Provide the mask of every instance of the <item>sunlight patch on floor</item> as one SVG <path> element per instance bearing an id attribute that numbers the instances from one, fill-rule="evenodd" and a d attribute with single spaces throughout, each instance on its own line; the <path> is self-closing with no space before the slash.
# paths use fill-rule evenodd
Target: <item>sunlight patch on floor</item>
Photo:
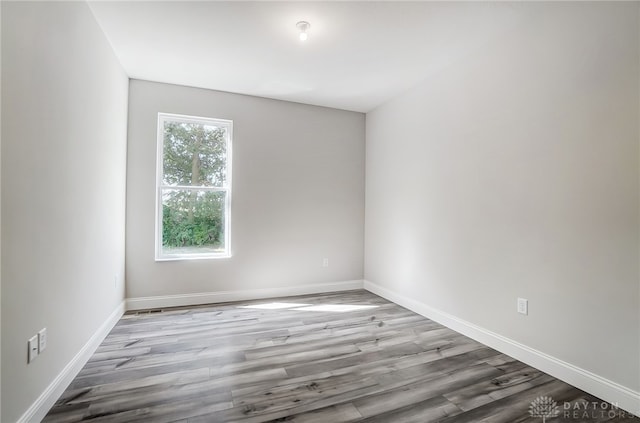
<path id="1" fill-rule="evenodd" d="M 267 303 L 244 306 L 240 306 L 239 308 L 272 310 L 285 309 L 299 311 L 342 312 L 356 311 L 377 308 L 377 305 L 365 305 L 343 304 L 320 304 L 316 305 L 308 304 L 286 303 L 280 302 L 273 302 L 271 303 Z"/>
<path id="2" fill-rule="evenodd" d="M 361 305 L 339 304 L 322 304 L 305 307 L 292 309 L 298 311 L 315 311 L 338 312 L 343 312 L 356 311 L 375 308 L 379 306 L 371 305 Z"/>
<path id="3" fill-rule="evenodd" d="M 292 309 L 306 306 L 310 306 L 311 304 L 286 303 L 279 302 L 274 302 L 270 303 L 258 304 L 255 305 L 241 306 L 238 308 L 257 309 L 275 310 L 278 309 Z"/>

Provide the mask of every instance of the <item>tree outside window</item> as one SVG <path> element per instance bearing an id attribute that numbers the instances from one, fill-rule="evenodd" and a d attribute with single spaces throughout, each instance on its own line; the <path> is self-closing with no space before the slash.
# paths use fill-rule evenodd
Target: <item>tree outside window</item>
<path id="1" fill-rule="evenodd" d="M 229 257 L 229 239 L 230 179 L 232 121 L 165 114 L 159 114 L 158 137 L 158 204 L 156 260 L 189 258 Z"/>

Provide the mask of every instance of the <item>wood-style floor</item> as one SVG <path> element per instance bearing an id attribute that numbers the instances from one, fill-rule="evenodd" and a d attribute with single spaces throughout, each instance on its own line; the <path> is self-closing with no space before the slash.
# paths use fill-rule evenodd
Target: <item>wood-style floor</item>
<path id="1" fill-rule="evenodd" d="M 313 295 L 165 310 L 161 312 L 127 314 L 122 318 L 47 415 L 45 422 L 313 422 L 323 423 L 352 422 L 542 422 L 542 417 L 532 417 L 529 412 L 530 402 L 541 396 L 551 396 L 560 407 L 560 415 L 548 421 L 622 422 L 633 421 L 603 413 L 565 415 L 562 404 L 600 401 L 595 398 L 548 375 L 366 291 L 352 291 L 344 293 Z"/>

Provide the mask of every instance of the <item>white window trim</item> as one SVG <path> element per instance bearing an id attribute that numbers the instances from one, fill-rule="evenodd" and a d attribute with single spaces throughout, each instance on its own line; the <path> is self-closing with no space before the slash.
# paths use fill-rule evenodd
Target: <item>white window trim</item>
<path id="1" fill-rule="evenodd" d="M 155 237 L 155 261 L 169 261 L 203 259 L 229 258 L 232 256 L 231 249 L 231 207 L 232 185 L 232 154 L 233 120 L 218 119 L 165 113 L 158 113 L 157 136 L 156 175 Z M 217 191 L 226 192 L 224 238 L 225 236 L 225 251 L 220 253 L 186 254 L 162 255 L 162 189 L 169 189 L 207 191 Z M 164 126 L 165 121 L 201 124 L 210 124 L 227 128 L 225 137 L 226 147 L 226 164 L 227 170 L 225 187 L 189 186 L 172 186 L 163 184 Z"/>

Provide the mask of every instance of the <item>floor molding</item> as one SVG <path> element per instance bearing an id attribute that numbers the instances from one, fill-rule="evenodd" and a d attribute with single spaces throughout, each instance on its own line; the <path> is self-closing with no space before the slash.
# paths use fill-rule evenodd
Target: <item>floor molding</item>
<path id="1" fill-rule="evenodd" d="M 369 281 L 364 280 L 363 285 L 364 289 L 428 318 L 473 339 L 553 376 L 580 389 L 618 406 L 619 408 L 640 416 L 640 393 L 574 365 L 534 349 L 491 331 L 402 295 Z"/>
<path id="2" fill-rule="evenodd" d="M 344 291 L 364 288 L 362 279 L 347 281 L 317 284 L 281 287 L 275 288 L 197 293 L 159 296 L 130 298 L 126 299 L 126 306 L 127 310 L 139 310 L 181 306 L 208 304 L 269 298 L 311 294 Z"/>
<path id="3" fill-rule="evenodd" d="M 125 301 L 122 301 L 73 358 L 56 377 L 36 400 L 18 420 L 17 423 L 27 423 L 40 422 L 46 415 L 50 409 L 83 367 L 125 312 Z"/>

